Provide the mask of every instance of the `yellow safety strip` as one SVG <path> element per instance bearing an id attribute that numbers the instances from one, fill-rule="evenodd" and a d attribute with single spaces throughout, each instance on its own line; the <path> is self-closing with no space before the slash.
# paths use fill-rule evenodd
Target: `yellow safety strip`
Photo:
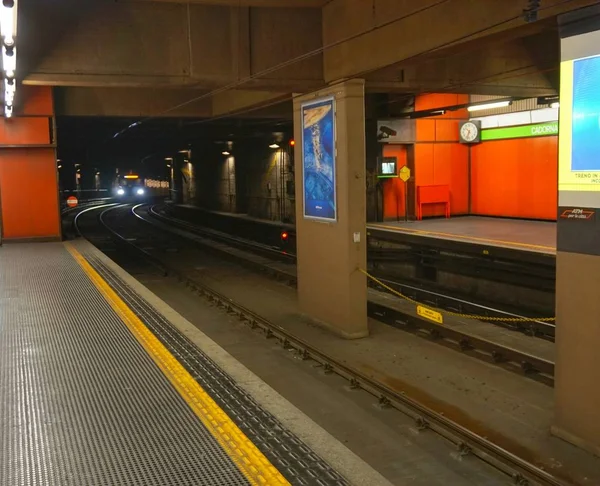
<path id="1" fill-rule="evenodd" d="M 247 479 L 251 485 L 286 485 L 290 484 L 253 443 L 247 437 L 159 340 L 154 335 L 74 247 L 66 242 L 66 247 L 99 291 L 179 393 Z"/>
<path id="2" fill-rule="evenodd" d="M 375 229 L 379 228 L 383 229 L 392 230 L 398 232 L 403 232 L 419 234 L 423 235 L 440 236 L 445 238 L 478 241 L 494 244 L 497 246 L 497 244 L 536 249 L 556 251 L 556 248 L 547 246 L 530 244 L 500 240 L 496 240 L 487 238 L 456 234 L 431 231 L 402 227 L 398 227 L 381 224 L 371 224 L 367 226 Z"/>
<path id="3" fill-rule="evenodd" d="M 536 321 L 543 322 L 553 322 L 557 319 L 554 317 L 529 318 L 523 317 L 494 317 L 482 315 L 466 314 L 434 308 L 426 304 L 420 302 L 397 291 L 384 283 L 360 267 L 358 270 L 368 278 L 393 294 L 417 306 L 417 313 L 423 317 L 436 321 L 442 325 L 441 315 L 445 315 L 469 319 L 496 322 L 532 322 Z M 423 309 L 434 314 L 430 316 L 424 315 Z M 439 320 L 435 318 L 435 313 L 440 315 Z M 418 308 L 422 308 L 420 313 Z"/>

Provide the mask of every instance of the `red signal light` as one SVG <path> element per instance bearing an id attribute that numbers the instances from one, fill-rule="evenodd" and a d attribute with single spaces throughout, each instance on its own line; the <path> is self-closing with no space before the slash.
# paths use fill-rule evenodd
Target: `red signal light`
<path id="1" fill-rule="evenodd" d="M 285 231 L 281 233 L 281 238 L 283 241 L 287 241 L 287 240 L 289 236 L 289 234 Z"/>
<path id="2" fill-rule="evenodd" d="M 295 146 L 295 141 L 293 140 L 290 141 L 290 146 Z"/>

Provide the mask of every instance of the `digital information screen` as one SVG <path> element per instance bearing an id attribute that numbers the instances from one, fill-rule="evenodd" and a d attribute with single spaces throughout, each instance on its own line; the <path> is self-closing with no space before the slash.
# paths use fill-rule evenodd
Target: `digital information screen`
<path id="1" fill-rule="evenodd" d="M 385 157 L 380 161 L 379 168 L 379 177 L 398 177 L 397 166 L 397 157 Z"/>
<path id="2" fill-rule="evenodd" d="M 561 63 L 561 79 L 560 102 L 559 176 L 558 185 L 563 201 L 570 205 L 588 205 L 595 201 L 595 207 L 600 207 L 600 178 L 600 44 L 598 44 L 598 33 L 591 33 L 563 39 L 563 59 Z M 596 51 L 597 55 L 589 55 L 590 48 Z M 582 193 L 593 193 L 586 196 Z"/>

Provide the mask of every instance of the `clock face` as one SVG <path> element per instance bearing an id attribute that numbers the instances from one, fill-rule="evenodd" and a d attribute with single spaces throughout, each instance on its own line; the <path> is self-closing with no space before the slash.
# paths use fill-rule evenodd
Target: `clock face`
<path id="1" fill-rule="evenodd" d="M 472 142 L 476 140 L 478 136 L 479 131 L 477 125 L 471 122 L 466 122 L 468 123 L 463 124 L 460 131 L 462 139 L 466 142 Z"/>

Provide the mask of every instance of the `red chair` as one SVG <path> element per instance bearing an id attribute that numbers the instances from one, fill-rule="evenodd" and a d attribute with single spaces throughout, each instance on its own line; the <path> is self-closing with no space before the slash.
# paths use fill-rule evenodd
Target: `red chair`
<path id="1" fill-rule="evenodd" d="M 445 217 L 450 219 L 450 191 L 448 185 L 431 185 L 429 186 L 417 186 L 417 220 L 422 220 L 422 206 L 426 204 L 445 204 Z"/>

